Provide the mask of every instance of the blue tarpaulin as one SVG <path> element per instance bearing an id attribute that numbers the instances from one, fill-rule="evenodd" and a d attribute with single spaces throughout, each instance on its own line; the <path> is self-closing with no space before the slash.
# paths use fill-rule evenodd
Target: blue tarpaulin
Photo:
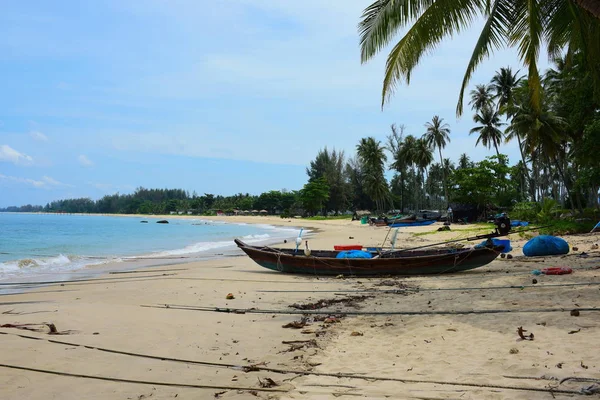
<path id="1" fill-rule="evenodd" d="M 525 227 L 529 225 L 529 222 L 517 220 L 512 220 L 511 223 L 511 227 Z"/>
<path id="2" fill-rule="evenodd" d="M 528 241 L 523 248 L 523 252 L 527 257 L 536 256 L 560 255 L 569 253 L 569 244 L 564 239 L 557 237 L 546 235 L 540 235 Z"/>
<path id="3" fill-rule="evenodd" d="M 336 258 L 372 258 L 372 257 L 371 253 L 360 250 L 351 250 L 347 251 L 342 251 L 337 254 Z"/>

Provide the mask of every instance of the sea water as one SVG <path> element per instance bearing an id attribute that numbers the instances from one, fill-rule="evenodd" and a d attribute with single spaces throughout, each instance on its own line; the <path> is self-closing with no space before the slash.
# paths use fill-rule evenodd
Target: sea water
<path id="1" fill-rule="evenodd" d="M 102 264 L 121 265 L 129 268 L 135 259 L 135 266 L 152 265 L 192 261 L 216 256 L 235 249 L 234 238 L 240 238 L 248 243 L 273 242 L 297 236 L 299 229 L 282 228 L 264 224 L 239 224 L 210 221 L 209 217 L 171 218 L 168 224 L 157 224 L 158 218 L 148 217 L 124 217 L 112 216 L 0 213 L 0 281 L 11 281 L 34 277 L 50 279 L 75 271 L 89 270 L 90 266 Z"/>

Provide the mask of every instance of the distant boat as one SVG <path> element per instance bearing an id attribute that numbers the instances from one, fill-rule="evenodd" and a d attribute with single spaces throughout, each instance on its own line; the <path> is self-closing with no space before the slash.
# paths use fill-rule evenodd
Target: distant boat
<path id="1" fill-rule="evenodd" d="M 302 251 L 297 252 L 293 249 L 287 249 L 248 245 L 239 239 L 235 239 L 235 244 L 254 261 L 262 267 L 279 272 L 316 275 L 350 275 L 361 276 L 437 274 L 463 271 L 477 268 L 488 264 L 496 258 L 505 247 L 493 245 L 458 249 L 419 250 L 403 251 L 396 250 L 382 253 L 372 252 L 364 252 L 371 258 L 338 258 L 340 251 L 318 250 L 311 250 L 308 257 Z"/>
<path id="2" fill-rule="evenodd" d="M 430 225 L 436 222 L 436 220 L 430 219 L 420 219 L 422 220 L 416 219 L 418 220 L 404 220 L 390 223 L 389 225 L 391 228 L 404 227 L 421 226 L 425 226 Z"/>

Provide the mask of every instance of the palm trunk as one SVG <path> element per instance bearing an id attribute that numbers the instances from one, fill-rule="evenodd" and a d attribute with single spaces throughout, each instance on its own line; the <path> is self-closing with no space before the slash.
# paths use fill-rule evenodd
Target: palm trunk
<path id="1" fill-rule="evenodd" d="M 526 181 L 527 182 L 529 183 L 530 187 L 530 194 L 532 194 L 531 189 L 533 186 L 529 173 L 525 157 L 523 149 L 523 145 L 521 140 L 520 135 L 517 135 L 518 143 L 521 157 L 523 165 Z M 523 189 L 523 196 L 525 199 L 525 192 Z"/>
<path id="2" fill-rule="evenodd" d="M 500 155 L 497 142 L 494 139 L 494 145 L 498 158 L 499 163 L 500 161 Z"/>
<path id="3" fill-rule="evenodd" d="M 414 165 L 413 166 L 413 173 L 414 181 L 415 191 L 413 199 L 414 199 L 414 203 L 413 205 L 415 208 L 415 212 L 418 208 L 418 204 L 419 198 L 418 199 L 419 194 L 418 185 L 418 178 Z"/>
<path id="4" fill-rule="evenodd" d="M 404 187 L 405 181 L 404 170 L 403 168 L 400 172 L 401 188 L 400 192 L 401 196 L 400 205 L 400 213 L 403 213 L 404 207 Z"/>
<path id="5" fill-rule="evenodd" d="M 448 195 L 446 172 L 443 160 L 442 154 L 441 147 L 438 147 L 440 158 L 440 163 L 442 168 L 443 176 L 444 193 L 446 202 L 446 208 L 450 207 L 449 206 L 449 199 Z"/>

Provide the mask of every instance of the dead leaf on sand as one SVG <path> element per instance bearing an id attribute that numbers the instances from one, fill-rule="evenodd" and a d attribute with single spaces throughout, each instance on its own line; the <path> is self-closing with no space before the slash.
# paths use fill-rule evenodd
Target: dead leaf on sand
<path id="1" fill-rule="evenodd" d="M 262 380 L 259 378 L 257 378 L 260 386 L 263 388 L 269 388 L 277 386 L 279 386 L 275 381 L 268 377 L 263 380 Z"/>
<path id="2" fill-rule="evenodd" d="M 303 328 L 307 325 L 306 321 L 300 320 L 302 321 L 293 321 L 287 324 L 281 326 L 284 328 L 288 328 L 299 329 Z"/>
<path id="3" fill-rule="evenodd" d="M 523 334 L 528 331 L 526 330 L 524 330 L 523 327 L 518 327 L 517 330 L 517 332 L 519 336 L 522 340 L 530 340 L 530 341 L 534 340 L 534 335 L 535 334 L 531 333 L 528 335 Z"/>

